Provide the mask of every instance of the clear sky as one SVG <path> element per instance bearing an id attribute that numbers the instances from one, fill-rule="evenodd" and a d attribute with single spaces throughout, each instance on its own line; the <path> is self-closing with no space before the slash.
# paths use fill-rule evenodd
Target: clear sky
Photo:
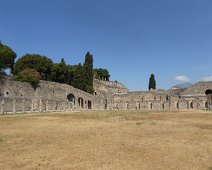
<path id="1" fill-rule="evenodd" d="M 131 90 L 147 90 L 148 86 L 149 77 L 151 73 L 155 74 L 157 84 L 157 88 L 169 89 L 172 85 L 178 84 L 184 81 L 193 83 L 202 80 L 212 80 L 212 0 L 0 0 L 0 39 L 2 43 L 11 47 L 17 54 L 20 57 L 27 53 L 35 53 L 47 56 L 55 62 L 59 62 L 61 58 L 65 59 L 66 63 L 71 64 L 76 64 L 83 62 L 86 52 L 89 51 L 93 54 L 94 60 L 94 67 L 98 67 L 107 68 L 111 75 L 111 80 L 117 80 L 123 83 Z"/>

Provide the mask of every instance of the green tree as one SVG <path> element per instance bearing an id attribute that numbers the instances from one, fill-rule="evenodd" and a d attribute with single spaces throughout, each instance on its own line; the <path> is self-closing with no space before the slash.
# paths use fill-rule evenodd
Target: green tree
<path id="1" fill-rule="evenodd" d="M 42 56 L 38 54 L 27 54 L 20 58 L 19 58 L 15 64 L 14 71 L 15 75 L 19 75 L 17 74 L 25 69 L 33 69 L 40 73 L 41 79 L 44 80 L 50 80 L 51 76 L 51 69 L 53 65 L 53 64 L 52 60 L 45 56 Z"/>
<path id="2" fill-rule="evenodd" d="M 81 90 L 86 91 L 86 85 L 84 79 L 83 68 L 80 62 L 79 64 L 76 68 L 74 74 L 73 81 L 72 79 L 71 84 L 72 86 Z"/>
<path id="3" fill-rule="evenodd" d="M 99 68 L 98 69 L 96 68 L 94 69 L 93 70 L 94 78 L 97 79 L 105 80 L 106 78 L 106 81 L 109 81 L 110 75 L 108 70 L 107 69 Z"/>
<path id="4" fill-rule="evenodd" d="M 58 64 L 53 64 L 51 71 L 51 80 L 56 82 L 69 84 L 69 71 L 67 66 L 63 58 L 62 58 L 60 63 Z"/>
<path id="5" fill-rule="evenodd" d="M 154 74 L 151 74 L 149 80 L 149 86 L 148 86 L 150 91 L 150 89 L 154 89 L 155 91 L 156 87 L 156 83 Z"/>
<path id="6" fill-rule="evenodd" d="M 0 43 L 0 74 L 5 74 L 5 69 L 9 68 L 10 70 L 11 68 L 11 72 L 13 72 L 15 57 L 16 59 L 16 53 L 9 47 Z"/>
<path id="7" fill-rule="evenodd" d="M 25 82 L 31 83 L 32 85 L 36 85 L 40 82 L 39 81 L 41 78 L 40 73 L 33 69 L 26 69 L 22 70 L 20 73 L 19 71 L 17 78 L 16 76 L 16 80 L 20 81 Z"/>
<path id="8" fill-rule="evenodd" d="M 69 74 L 69 80 L 68 84 L 71 85 L 72 85 L 75 73 L 77 66 L 78 65 L 67 65 L 67 67 Z"/>
<path id="9" fill-rule="evenodd" d="M 89 93 L 93 94 L 94 91 L 93 86 L 93 76 L 94 78 L 93 73 L 93 56 L 88 52 L 87 52 L 85 57 L 85 61 L 83 65 L 83 76 L 84 74 L 83 79 L 85 80 L 82 80 L 86 83 L 84 83 L 86 86 L 85 91 Z"/>

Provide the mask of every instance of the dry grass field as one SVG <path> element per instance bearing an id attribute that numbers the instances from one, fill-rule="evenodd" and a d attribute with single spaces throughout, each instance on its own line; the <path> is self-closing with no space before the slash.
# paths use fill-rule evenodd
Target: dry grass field
<path id="1" fill-rule="evenodd" d="M 35 169 L 56 169 L 97 170 L 167 170 L 175 169 L 180 170 L 212 170 L 212 112 L 202 111 L 183 111 L 175 112 L 165 111 L 161 112 L 115 111 L 80 111 L 82 112 L 62 113 L 44 113 L 0 116 L 0 170 L 15 169 L 28 170 Z"/>

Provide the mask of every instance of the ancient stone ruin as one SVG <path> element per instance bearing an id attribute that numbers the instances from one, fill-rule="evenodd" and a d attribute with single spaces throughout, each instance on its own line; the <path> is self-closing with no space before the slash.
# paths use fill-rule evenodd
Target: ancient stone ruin
<path id="1" fill-rule="evenodd" d="M 153 91 L 142 91 L 130 92 L 125 86 L 120 83 L 111 81 L 94 80 L 94 87 L 95 91 L 93 95 L 87 93 L 68 85 L 54 82 L 45 81 L 41 81 L 36 88 L 27 83 L 16 81 L 14 81 L 12 77 L 8 77 L 0 81 L 0 114 L 17 113 L 36 112 L 59 111 L 66 111 L 87 109 L 106 110 L 176 110 L 199 109 L 212 109 L 212 82 L 199 82 L 185 89 L 173 88 L 167 91 L 163 90 Z"/>

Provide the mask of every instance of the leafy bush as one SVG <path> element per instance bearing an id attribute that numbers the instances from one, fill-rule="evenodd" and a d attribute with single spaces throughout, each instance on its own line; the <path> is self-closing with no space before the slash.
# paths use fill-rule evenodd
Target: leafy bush
<path id="1" fill-rule="evenodd" d="M 24 69 L 23 71 L 19 72 L 17 78 L 16 76 L 16 80 L 20 81 L 25 82 L 31 83 L 32 85 L 36 85 L 40 82 L 39 81 L 41 78 L 40 73 L 33 69 Z"/>

